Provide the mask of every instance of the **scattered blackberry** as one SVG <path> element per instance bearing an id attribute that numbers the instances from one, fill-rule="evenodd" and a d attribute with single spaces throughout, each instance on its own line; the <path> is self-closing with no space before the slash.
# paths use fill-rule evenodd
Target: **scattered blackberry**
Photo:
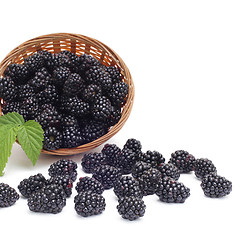
<path id="1" fill-rule="evenodd" d="M 151 165 L 147 163 L 141 161 L 137 161 L 139 162 L 136 162 L 132 170 L 132 175 L 135 179 L 139 179 L 143 174 L 151 168 Z"/>
<path id="2" fill-rule="evenodd" d="M 113 83 L 118 83 L 122 81 L 122 77 L 120 71 L 117 67 L 113 66 L 107 66 L 105 69 L 110 75 Z"/>
<path id="3" fill-rule="evenodd" d="M 113 85 L 110 91 L 107 93 L 109 98 L 111 101 L 112 105 L 121 107 L 122 106 L 125 104 L 127 95 L 128 95 L 129 90 L 129 86 L 124 82 L 119 82 L 121 83 L 117 83 L 113 84 Z"/>
<path id="4" fill-rule="evenodd" d="M 117 207 L 118 213 L 125 219 L 132 221 L 144 216 L 145 212 L 146 206 L 141 198 L 133 197 L 135 196 L 131 196 L 129 197 L 125 197 L 118 200 L 119 205 L 118 203 Z"/>
<path id="5" fill-rule="evenodd" d="M 62 144 L 62 133 L 54 127 L 49 127 L 44 130 L 44 134 L 43 149 L 48 150 L 55 150 L 60 148 Z"/>
<path id="6" fill-rule="evenodd" d="M 57 185 L 62 186 L 64 192 L 66 196 L 66 197 L 70 197 L 72 193 L 73 183 L 73 181 L 68 177 L 70 176 L 55 176 L 53 177 L 52 177 L 46 181 L 46 185 L 50 185 L 53 184 Z"/>
<path id="7" fill-rule="evenodd" d="M 156 168 L 161 164 L 165 162 L 165 159 L 162 154 L 156 151 L 152 151 L 148 150 L 146 153 L 142 154 L 142 161 L 143 161 L 151 165 L 152 167 Z"/>
<path id="8" fill-rule="evenodd" d="M 90 55 L 84 54 L 80 56 L 80 61 L 81 63 L 79 67 L 79 72 L 82 77 L 85 77 L 85 74 L 88 69 L 93 66 L 97 66 L 101 64 L 100 63 L 97 59 Z"/>
<path id="9" fill-rule="evenodd" d="M 0 98 L 4 99 L 6 101 L 13 101 L 16 97 L 16 90 L 14 81 L 12 81 L 10 77 L 2 77 L 4 78 L 0 78 Z"/>
<path id="10" fill-rule="evenodd" d="M 120 168 L 122 174 L 129 174 L 131 173 L 134 166 L 136 162 L 136 159 L 135 154 L 132 150 L 124 148 L 118 156 L 115 162 L 115 167 Z"/>
<path id="11" fill-rule="evenodd" d="M 24 64 L 27 68 L 29 72 L 33 74 L 34 73 L 38 71 L 38 69 L 42 68 L 44 65 L 44 60 L 43 56 L 37 53 L 33 53 L 35 54 L 31 55 L 28 57 L 24 59 Z"/>
<path id="12" fill-rule="evenodd" d="M 69 68 L 62 66 L 61 66 L 57 68 L 53 71 L 53 84 L 60 88 L 62 88 L 63 87 L 65 82 L 69 77 L 71 73 Z"/>
<path id="13" fill-rule="evenodd" d="M 26 198 L 30 197 L 32 193 L 33 193 L 42 189 L 45 185 L 46 180 L 44 176 L 40 173 L 37 174 L 24 179 L 19 183 L 18 188 L 21 194 Z"/>
<path id="14" fill-rule="evenodd" d="M 110 100 L 104 96 L 100 96 L 96 101 L 93 107 L 92 112 L 93 118 L 98 121 L 105 121 L 110 117 L 112 108 Z"/>
<path id="15" fill-rule="evenodd" d="M 4 73 L 4 76 L 8 76 L 14 81 L 16 85 L 21 85 L 26 83 L 29 76 L 29 72 L 26 66 L 22 64 L 18 64 L 12 63 L 14 64 L 10 64 L 6 69 Z"/>
<path id="16" fill-rule="evenodd" d="M 51 213 L 56 214 L 62 211 L 63 208 L 66 204 L 66 196 L 62 186 L 60 185 L 52 184 L 46 186 L 41 190 L 32 194 L 28 199 L 28 206 L 30 210 L 31 211 L 36 212 L 47 213 Z"/>
<path id="17" fill-rule="evenodd" d="M 193 155 L 189 154 L 187 151 L 181 150 L 179 150 L 171 154 L 171 158 L 170 158 L 169 162 L 175 165 L 180 171 L 180 173 L 187 173 L 191 171 L 193 171 L 195 163 L 195 159 Z"/>
<path id="18" fill-rule="evenodd" d="M 175 180 L 176 181 L 178 180 L 180 176 L 180 172 L 178 168 L 174 165 L 170 163 L 161 163 L 158 167 L 157 169 L 161 172 L 162 177 L 169 177 Z"/>
<path id="19" fill-rule="evenodd" d="M 12 206 L 19 198 L 19 196 L 15 189 L 11 187 L 7 184 L 3 183 L 0 183 L 0 206 L 1 208 L 6 207 Z"/>
<path id="20" fill-rule="evenodd" d="M 50 103 L 56 106 L 59 102 L 59 95 L 57 90 L 55 86 L 53 85 L 48 85 L 45 89 L 36 95 L 37 98 L 39 103 L 41 104 Z"/>
<path id="21" fill-rule="evenodd" d="M 160 201 L 166 202 L 169 203 L 184 203 L 186 199 L 190 196 L 190 189 L 184 186 L 183 184 L 176 181 L 168 177 L 163 177 L 165 178 L 162 178 L 158 187 L 156 191 L 156 195 L 159 197 Z"/>
<path id="22" fill-rule="evenodd" d="M 28 98 L 22 102 L 20 110 L 20 113 L 23 113 L 26 120 L 35 120 L 39 113 L 39 105 L 38 100 L 34 97 L 30 97 Z"/>
<path id="23" fill-rule="evenodd" d="M 77 72 L 79 71 L 80 63 L 81 65 L 80 57 L 78 56 L 74 53 L 70 52 L 66 50 L 62 51 L 61 53 L 59 53 L 68 57 L 70 61 L 70 68 L 72 72 Z"/>
<path id="24" fill-rule="evenodd" d="M 141 152 L 142 146 L 140 141 L 133 138 L 131 138 L 127 140 L 123 148 L 126 149 L 131 149 L 135 154 L 136 158 L 137 158 L 143 153 Z"/>
<path id="25" fill-rule="evenodd" d="M 63 89 L 63 93 L 68 96 L 75 96 L 80 92 L 82 91 L 84 85 L 84 81 L 79 74 L 75 73 L 72 73 L 65 82 L 64 85 Z"/>
<path id="26" fill-rule="evenodd" d="M 53 74 L 53 71 L 57 68 L 62 66 L 65 67 L 70 67 L 71 64 L 68 56 L 61 54 L 52 54 L 49 58 L 45 60 L 45 66 L 51 74 L 52 72 Z"/>
<path id="27" fill-rule="evenodd" d="M 105 144 L 102 150 L 102 152 L 106 157 L 107 164 L 112 166 L 116 165 L 116 161 L 118 157 L 121 153 L 121 149 L 115 144 Z"/>
<path id="28" fill-rule="evenodd" d="M 78 119 L 71 115 L 63 115 L 62 118 L 61 122 L 63 127 L 78 127 L 79 125 L 77 120 Z"/>
<path id="29" fill-rule="evenodd" d="M 104 188 L 102 184 L 97 180 L 93 178 L 86 176 L 87 177 L 82 177 L 80 178 L 78 184 L 77 182 L 76 188 L 75 188 L 78 193 L 83 192 L 90 191 L 94 193 L 101 194 L 104 192 Z"/>
<path id="30" fill-rule="evenodd" d="M 88 143 L 93 141 L 99 138 L 104 135 L 108 132 L 108 128 L 106 124 L 104 123 L 99 122 L 91 120 L 90 122 L 85 125 L 82 129 L 82 134 L 84 143 Z"/>
<path id="31" fill-rule="evenodd" d="M 96 153 L 90 153 L 84 154 L 83 159 L 82 157 L 81 164 L 82 168 L 85 173 L 94 173 L 94 170 L 102 164 L 105 164 L 106 162 L 106 157 L 103 153 L 99 153 L 95 152 Z"/>
<path id="32" fill-rule="evenodd" d="M 139 186 L 139 182 L 132 177 L 130 176 L 122 176 L 115 182 L 113 192 L 114 190 L 114 192 L 118 198 L 134 196 L 135 197 L 142 198 L 143 196 Z"/>
<path id="33" fill-rule="evenodd" d="M 70 160 L 68 160 L 62 159 L 50 165 L 49 169 L 48 170 L 49 176 L 53 177 L 54 176 L 69 176 L 72 181 L 75 181 L 77 176 L 77 170 L 76 172 L 77 166 L 77 165 L 74 161 Z"/>
<path id="34" fill-rule="evenodd" d="M 88 217 L 94 215 L 101 214 L 105 209 L 106 205 L 104 197 L 101 195 L 90 191 L 88 192 L 81 192 L 77 195 L 76 195 L 74 199 L 75 207 L 77 214 L 83 217 Z"/>
<path id="35" fill-rule="evenodd" d="M 150 168 L 150 169 L 144 172 L 138 180 L 139 182 L 140 188 L 144 196 L 151 195 L 153 195 L 156 191 L 159 185 L 161 178 L 161 174 L 159 170 L 152 168 Z"/>
<path id="36" fill-rule="evenodd" d="M 97 179 L 100 183 L 101 182 L 104 187 L 104 189 L 108 189 L 113 188 L 113 187 L 115 183 L 121 175 L 120 170 L 112 166 L 106 165 L 100 165 L 95 171 L 94 175 L 93 173 L 93 178 Z"/>
<path id="37" fill-rule="evenodd" d="M 93 103 L 102 95 L 102 91 L 100 86 L 93 84 L 91 84 L 87 86 L 86 87 L 82 92 L 81 94 L 81 98 L 85 101 L 90 102 L 88 103 Z"/>
<path id="38" fill-rule="evenodd" d="M 2 110 L 4 114 L 6 114 L 10 112 L 15 112 L 20 113 L 20 104 L 21 106 L 20 102 L 4 102 L 2 106 Z"/>
<path id="39" fill-rule="evenodd" d="M 23 84 L 25 85 L 20 85 L 17 89 L 17 97 L 20 102 L 29 98 L 30 97 L 35 97 L 35 93 L 34 89 L 31 85 L 27 84 Z"/>
<path id="40" fill-rule="evenodd" d="M 121 118 L 121 109 L 117 107 L 112 106 L 111 108 L 111 112 L 109 118 L 108 116 L 107 122 L 108 126 L 111 126 L 109 127 L 113 126 L 118 123 Z"/>
<path id="41" fill-rule="evenodd" d="M 207 175 L 213 172 L 217 172 L 215 165 L 212 162 L 212 161 L 206 158 L 199 158 L 201 159 L 196 159 L 196 161 L 194 167 L 195 174 L 197 178 L 202 179 Z"/>
<path id="42" fill-rule="evenodd" d="M 62 133 L 63 139 L 63 147 L 66 148 L 71 148 L 79 146 L 83 144 L 83 140 L 82 133 L 79 127 L 75 126 L 77 127 L 66 127 L 64 128 Z"/>
<path id="43" fill-rule="evenodd" d="M 232 190 L 232 182 L 228 180 L 224 177 L 222 177 L 218 175 L 214 172 L 212 172 L 204 177 L 202 180 L 201 186 L 204 193 L 207 197 L 216 198 L 224 197 L 225 196 L 229 194 Z"/>

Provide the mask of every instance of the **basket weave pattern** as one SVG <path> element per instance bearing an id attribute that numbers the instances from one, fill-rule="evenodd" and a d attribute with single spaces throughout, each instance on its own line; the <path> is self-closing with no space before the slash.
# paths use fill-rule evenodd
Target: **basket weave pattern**
<path id="1" fill-rule="evenodd" d="M 2 77 L 5 70 L 10 63 L 16 63 L 20 64 L 24 62 L 24 59 L 36 52 L 41 50 L 45 50 L 54 53 L 58 53 L 64 50 L 67 50 L 78 55 L 85 54 L 91 55 L 97 59 L 103 64 L 107 66 L 115 66 L 119 68 L 122 75 L 123 81 L 127 83 L 129 87 L 129 92 L 126 103 L 123 107 L 120 121 L 110 129 L 108 133 L 94 141 L 74 148 L 64 148 L 48 151 L 43 149 L 42 153 L 57 155 L 71 155 L 87 151 L 97 147 L 105 142 L 113 136 L 123 127 L 131 112 L 134 99 L 134 84 L 129 70 L 119 55 L 106 45 L 95 39 L 80 34 L 58 33 L 56 34 L 51 34 L 38 37 L 27 41 L 12 50 L 4 59 L 0 64 L 0 77 Z M 0 115 L 2 115 L 1 106 L 4 100 L 0 98 Z"/>

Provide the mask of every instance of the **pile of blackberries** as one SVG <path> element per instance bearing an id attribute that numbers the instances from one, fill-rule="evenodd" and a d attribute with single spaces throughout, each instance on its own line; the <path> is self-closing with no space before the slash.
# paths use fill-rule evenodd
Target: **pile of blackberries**
<path id="1" fill-rule="evenodd" d="M 54 150 L 60 148 L 70 148 L 91 142 L 106 134 L 121 118 L 121 110 L 126 101 L 129 90 L 129 86 L 123 81 L 123 77 L 120 70 L 114 66 L 106 66 L 100 63 L 97 59 L 90 55 L 84 54 L 79 56 L 66 50 L 56 54 L 46 51 L 39 51 L 25 58 L 23 64 L 10 64 L 4 72 L 4 77 L 0 78 L 0 96 L 4 101 L 2 108 L 3 113 L 13 112 L 17 112 L 23 116 L 25 120 L 35 120 L 40 123 L 44 131 L 44 143 L 43 148 L 47 150 Z"/>

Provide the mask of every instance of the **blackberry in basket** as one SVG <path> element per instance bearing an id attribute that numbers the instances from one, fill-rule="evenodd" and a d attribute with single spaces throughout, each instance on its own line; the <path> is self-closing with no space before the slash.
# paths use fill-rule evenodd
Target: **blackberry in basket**
<path id="1" fill-rule="evenodd" d="M 16 97 L 16 90 L 14 81 L 9 77 L 3 77 L 5 78 L 0 78 L 0 98 L 2 98 L 6 101 L 13 101 Z"/>

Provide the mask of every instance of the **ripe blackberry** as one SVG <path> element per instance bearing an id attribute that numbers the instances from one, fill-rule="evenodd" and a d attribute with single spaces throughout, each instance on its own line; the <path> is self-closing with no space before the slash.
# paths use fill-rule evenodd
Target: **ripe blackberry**
<path id="1" fill-rule="evenodd" d="M 32 120 L 36 119 L 36 118 L 39 113 L 39 105 L 38 100 L 34 97 L 30 97 L 28 98 L 22 102 L 20 110 L 24 115 L 24 118 L 27 120 Z"/>
<path id="2" fill-rule="evenodd" d="M 63 115 L 62 118 L 61 123 L 63 127 L 79 127 L 79 125 L 77 120 L 78 119 L 71 115 Z"/>
<path id="3" fill-rule="evenodd" d="M 122 218 L 132 221 L 144 216 L 145 212 L 146 206 L 141 198 L 133 197 L 135 196 L 132 196 L 128 197 L 120 198 L 118 201 L 119 204 L 117 206 L 118 213 L 122 216 Z"/>
<path id="4" fill-rule="evenodd" d="M 3 183 L 0 183 L 0 206 L 1 208 L 6 207 L 12 206 L 19 198 L 19 196 L 15 189 L 11 187 L 7 184 Z"/>
<path id="5" fill-rule="evenodd" d="M 232 182 L 228 180 L 224 177 L 222 177 L 218 175 L 214 172 L 212 172 L 204 177 L 202 180 L 201 186 L 204 193 L 207 197 L 216 198 L 224 197 L 225 196 L 229 194 L 232 190 Z"/>
<path id="6" fill-rule="evenodd" d="M 129 90 L 129 86 L 124 82 L 114 83 L 113 85 L 109 92 L 107 93 L 110 100 L 112 104 L 112 105 L 121 107 L 122 106 L 125 104 L 126 100 Z"/>
<path id="7" fill-rule="evenodd" d="M 20 102 L 29 98 L 30 97 L 35 97 L 35 92 L 33 87 L 29 84 L 23 84 L 25 85 L 20 85 L 17 89 L 17 98 L 19 101 Z"/>
<path id="8" fill-rule="evenodd" d="M 81 94 L 81 98 L 85 101 L 90 102 L 88 103 L 93 103 L 102 95 L 102 91 L 100 86 L 93 84 L 91 84 L 87 86 L 86 87 L 82 92 Z"/>
<path id="9" fill-rule="evenodd" d="M 187 173 L 191 171 L 193 171 L 195 163 L 195 159 L 193 155 L 189 154 L 187 151 L 181 150 L 179 150 L 171 154 L 171 158 L 170 158 L 169 162 L 175 165 L 180 171 L 180 173 Z"/>
<path id="10" fill-rule="evenodd" d="M 106 165 L 100 165 L 95 171 L 95 172 L 92 177 L 96 179 L 100 182 L 101 182 L 104 188 L 104 189 L 108 189 L 113 188 L 113 187 L 115 183 L 121 175 L 120 170 L 112 166 Z"/>
<path id="11" fill-rule="evenodd" d="M 115 182 L 113 191 L 118 198 L 134 196 L 135 197 L 142 198 L 143 196 L 139 186 L 139 182 L 132 177 L 130 176 L 122 176 Z"/>
<path id="12" fill-rule="evenodd" d="M 147 152 L 141 155 L 141 160 L 149 164 L 153 167 L 156 168 L 161 164 L 165 162 L 165 159 L 162 154 L 157 151 L 152 151 L 148 150 Z"/>
<path id="13" fill-rule="evenodd" d="M 59 149 L 62 145 L 62 133 L 54 127 L 49 127 L 44 130 L 44 134 L 43 149 L 48 150 L 54 150 Z"/>
<path id="14" fill-rule="evenodd" d="M 176 181 L 178 180 L 180 176 L 180 172 L 178 168 L 174 165 L 170 163 L 161 163 L 158 167 L 157 169 L 161 172 L 162 177 L 169 177 L 175 180 Z"/>
<path id="15" fill-rule="evenodd" d="M 84 85 L 84 81 L 79 74 L 75 73 L 72 73 L 65 82 L 64 85 L 63 89 L 63 93 L 68 96 L 75 96 L 80 92 L 82 91 Z"/>
<path id="16" fill-rule="evenodd" d="M 39 51 L 36 53 L 43 57 L 45 65 L 46 67 L 46 63 L 49 61 L 51 61 L 53 53 L 52 55 L 52 53 L 45 50 L 40 50 L 42 51 Z"/>
<path id="17" fill-rule="evenodd" d="M 15 112 L 20 113 L 20 104 L 21 106 L 20 102 L 4 102 L 2 106 L 2 111 L 5 115 L 6 114 L 10 112 Z"/>
<path id="18" fill-rule="evenodd" d="M 66 127 L 64 128 L 62 133 L 63 139 L 63 144 L 62 144 L 64 148 L 71 148 L 79 146 L 83 144 L 83 140 L 82 133 L 79 127 L 75 126 L 71 127 Z"/>
<path id="19" fill-rule="evenodd" d="M 197 178 L 202 179 L 207 175 L 213 172 L 217 172 L 215 165 L 212 162 L 212 161 L 206 158 L 199 158 L 201 159 L 196 159 L 196 161 L 194 167 L 194 171 Z"/>
<path id="20" fill-rule="evenodd" d="M 135 154 L 136 158 L 137 158 L 143 153 L 141 152 L 142 146 L 140 141 L 133 138 L 131 138 L 127 140 L 123 148 L 124 149 L 128 149 L 132 150 Z"/>
<path id="21" fill-rule="evenodd" d="M 121 149 L 115 144 L 105 144 L 102 150 L 102 152 L 106 157 L 107 164 L 112 166 L 116 165 L 116 162 L 118 157 L 121 153 Z"/>
<path id="22" fill-rule="evenodd" d="M 105 121 L 110 117 L 112 108 L 110 100 L 104 96 L 100 96 L 96 101 L 93 107 L 92 112 L 93 118 L 98 121 Z"/>
<path id="23" fill-rule="evenodd" d="M 161 175 L 160 171 L 154 168 L 150 168 L 150 169 L 144 172 L 138 180 L 139 182 L 140 188 L 144 196 L 151 195 L 153 195 L 156 191 L 159 185 L 161 179 Z"/>
<path id="24" fill-rule="evenodd" d="M 122 81 L 122 76 L 120 71 L 117 67 L 113 66 L 108 66 L 104 69 L 110 74 L 112 81 L 113 85 L 114 83 L 118 83 Z"/>
<path id="25" fill-rule="evenodd" d="M 46 185 L 49 185 L 54 184 L 58 186 L 62 186 L 64 192 L 66 196 L 66 197 L 70 197 L 72 193 L 73 183 L 73 181 L 68 177 L 70 176 L 55 176 L 53 177 L 52 177 L 46 181 Z"/>
<path id="26" fill-rule="evenodd" d="M 132 170 L 132 175 L 135 179 L 139 179 L 143 174 L 151 168 L 151 165 L 147 163 L 141 161 L 137 161 L 139 162 L 136 162 Z"/>
<path id="27" fill-rule="evenodd" d="M 43 189 L 34 193 L 28 198 L 28 206 L 30 210 L 31 211 L 36 212 L 47 213 L 51 213 L 56 214 L 62 211 L 63 208 L 66 204 L 66 196 L 62 186 L 60 185 L 53 184 L 45 186 Z"/>
<path id="28" fill-rule="evenodd" d="M 14 81 L 9 77 L 2 77 L 4 78 L 0 78 L 0 98 L 4 99 L 6 101 L 13 101 L 16 97 L 16 90 Z"/>
<path id="29" fill-rule="evenodd" d="M 156 195 L 159 197 L 160 201 L 166 202 L 169 203 L 184 203 L 186 199 L 190 196 L 190 189 L 184 186 L 183 184 L 176 181 L 168 177 L 163 177 L 160 181 L 160 183 L 156 191 Z"/>
<path id="30" fill-rule="evenodd" d="M 104 197 L 102 195 L 89 191 L 87 192 L 81 192 L 77 195 L 76 195 L 74 199 L 75 207 L 77 214 L 83 217 L 88 217 L 94 215 L 101 214 L 105 209 L 106 205 Z"/>
<path id="31" fill-rule="evenodd" d="M 91 121 L 87 123 L 83 128 L 82 126 L 82 134 L 84 143 L 88 143 L 93 141 L 99 138 L 104 135 L 108 132 L 108 128 L 106 124 L 101 122 L 91 120 Z"/>
<path id="32" fill-rule="evenodd" d="M 20 192 L 25 198 L 28 198 L 32 195 L 31 194 L 42 189 L 45 185 L 46 180 L 44 176 L 40 173 L 37 174 L 24 179 L 19 183 L 18 188 Z"/>
<path id="33" fill-rule="evenodd" d="M 120 169 L 122 174 L 129 174 L 131 173 L 134 166 L 136 162 L 136 158 L 135 154 L 132 150 L 124 148 L 118 156 L 114 164 L 115 164 L 114 166 Z"/>
<path id="34" fill-rule="evenodd" d="M 54 176 L 69 176 L 69 177 L 73 182 L 76 180 L 77 174 L 77 170 L 76 172 L 77 166 L 78 165 L 74 162 L 75 161 L 62 159 L 50 165 L 49 169 L 48 170 L 49 176 L 53 177 Z"/>
<path id="35" fill-rule="evenodd" d="M 90 153 L 84 154 L 83 159 L 82 157 L 81 164 L 82 168 L 85 173 L 94 173 L 94 170 L 102 164 L 105 164 L 106 162 L 106 157 L 103 153 L 99 153 L 95 152 L 96 153 Z"/>
<path id="36" fill-rule="evenodd" d="M 54 68 L 53 75 L 53 84 L 60 88 L 62 88 L 63 87 L 65 82 L 69 77 L 71 73 L 69 68 L 62 66 L 59 67 L 55 69 Z"/>
<path id="37" fill-rule="evenodd" d="M 25 65 L 21 64 L 17 64 L 13 63 L 8 66 L 4 72 L 4 76 L 8 76 L 14 81 L 16 85 L 21 85 L 26 83 L 29 76 L 29 72 L 27 67 Z"/>
<path id="38" fill-rule="evenodd" d="M 85 74 L 88 69 L 93 66 L 97 66 L 101 64 L 100 63 L 97 59 L 90 55 L 84 54 L 80 56 L 80 63 L 81 63 L 79 67 L 79 72 L 82 77 L 85 77 Z"/>
<path id="39" fill-rule="evenodd" d="M 39 92 L 36 96 L 40 104 L 50 103 L 56 106 L 59 102 L 59 94 L 55 86 L 53 85 L 48 85 L 43 91 Z"/>
<path id="40" fill-rule="evenodd" d="M 31 55 L 28 57 L 24 59 L 24 64 L 27 68 L 30 73 L 33 74 L 38 71 L 38 69 L 42 68 L 44 65 L 44 59 L 40 54 L 36 53 L 32 54 L 34 55 Z"/>
<path id="41" fill-rule="evenodd" d="M 53 71 L 57 68 L 62 66 L 65 67 L 70 67 L 70 63 L 71 64 L 68 56 L 61 54 L 52 54 L 49 58 L 45 60 L 45 67 L 50 71 L 48 72 L 53 73 Z"/>
<path id="42" fill-rule="evenodd" d="M 35 74 L 35 75 L 32 79 L 28 81 L 29 85 L 33 88 L 36 93 L 41 91 L 45 89 L 46 87 L 47 86 L 52 83 L 52 79 L 51 76 L 44 66 L 43 68 L 39 69 Z"/>
<path id="43" fill-rule="evenodd" d="M 85 192 L 90 191 L 94 193 L 101 194 L 104 192 L 104 188 L 102 184 L 97 180 L 93 178 L 86 176 L 87 177 L 83 177 L 79 178 L 79 182 L 77 183 L 76 188 L 75 188 L 78 193 L 83 192 Z"/>
<path id="44" fill-rule="evenodd" d="M 118 123 L 121 118 L 121 109 L 117 107 L 112 106 L 111 108 L 111 112 L 110 115 L 106 121 L 108 126 L 111 126 L 109 127 L 113 126 Z"/>
<path id="45" fill-rule="evenodd" d="M 62 51 L 61 53 L 58 53 L 64 55 L 68 57 L 70 62 L 70 68 L 72 72 L 77 72 L 79 71 L 80 63 L 81 65 L 80 57 L 78 56 L 74 53 L 70 52 L 66 50 Z"/>

